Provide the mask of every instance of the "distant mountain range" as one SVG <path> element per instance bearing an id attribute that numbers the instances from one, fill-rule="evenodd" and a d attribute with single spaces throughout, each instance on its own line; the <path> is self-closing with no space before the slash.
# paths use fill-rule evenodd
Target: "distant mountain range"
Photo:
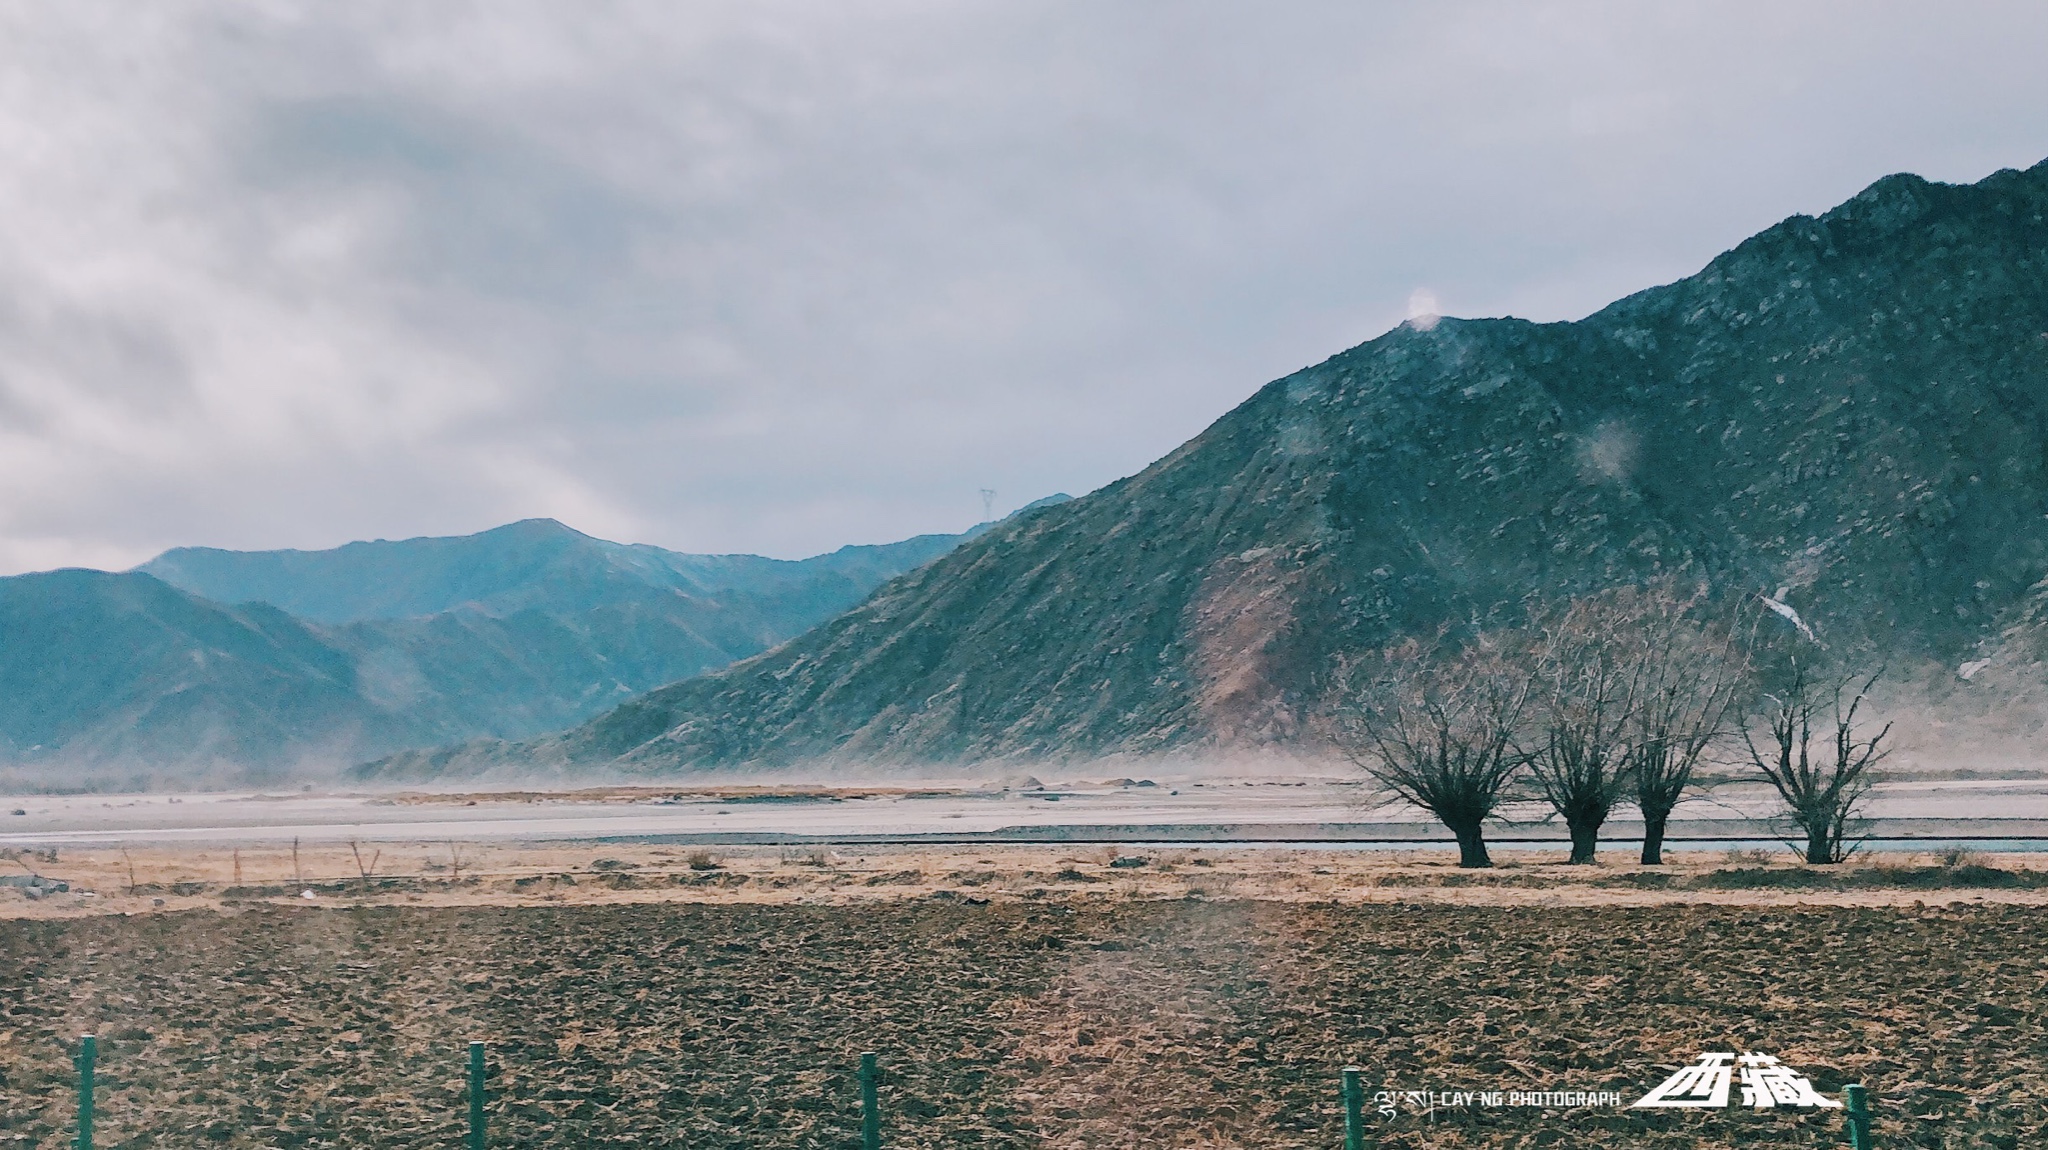
<path id="1" fill-rule="evenodd" d="M 245 552 L 176 548 L 127 573 L 65 570 L 0 579 L 0 765 L 31 783 L 89 768 L 153 779 L 238 777 L 344 764 L 405 748 L 489 736 L 519 738 L 573 724 L 638 693 L 757 654 L 860 602 L 879 585 L 938 557 L 988 527 L 787 561 L 744 555 L 691 555 L 594 539 L 550 520 L 528 520 L 471 536 L 356 543 L 330 550 Z"/>
<path id="2" fill-rule="evenodd" d="M 503 617 L 534 610 L 569 616 L 619 602 L 682 596 L 697 606 L 707 642 L 760 646 L 760 633 L 782 633 L 790 617 L 826 618 L 857 602 L 883 581 L 941 555 L 982 528 L 959 535 L 927 535 L 885 545 L 850 546 L 809 559 L 790 561 L 750 555 L 697 555 L 594 539 L 550 519 L 529 519 L 469 536 L 351 543 L 331 550 L 243 552 L 208 548 L 175 548 L 134 569 L 192 593 L 221 602 L 264 602 L 308 621 L 327 624 L 421 618 L 463 609 Z"/>
<path id="3" fill-rule="evenodd" d="M 1072 502 L 1018 517 L 883 587 L 861 605 L 769 652 L 638 697 L 560 735 L 404 754 L 365 769 L 385 777 L 512 769 L 666 771 L 812 760 L 953 761 L 1239 747 L 1303 741 L 1342 654 L 1507 609 L 1532 592 L 1565 595 L 1670 571 L 1704 580 L 1723 597 L 1783 592 L 1832 650 L 1866 647 L 1896 661 L 1952 667 L 2013 650 L 2037 625 L 2048 546 L 2048 162 L 1960 187 L 1890 176 L 1820 218 L 1796 216 L 1748 240 L 1687 279 L 1633 295 L 1579 322 L 1540 324 L 1511 319 L 1417 321 L 1271 384 L 1144 472 Z"/>
<path id="4" fill-rule="evenodd" d="M 123 767 L 140 780 L 207 774 L 223 767 L 283 768 L 304 757 L 348 754 L 358 748 L 404 746 L 448 730 L 377 706 L 362 687 L 354 653 L 338 639 L 261 603 L 230 607 L 190 595 L 145 574 L 65 570 L 0 580 L 0 759 L 29 781 L 63 785 L 99 768 Z"/>

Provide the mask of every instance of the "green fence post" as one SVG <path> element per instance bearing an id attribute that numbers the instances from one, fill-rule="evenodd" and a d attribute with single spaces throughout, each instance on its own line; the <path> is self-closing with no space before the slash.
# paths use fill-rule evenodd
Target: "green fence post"
<path id="1" fill-rule="evenodd" d="M 1361 1083 L 1361 1067 L 1347 1066 L 1342 1069 L 1342 1093 L 1345 1121 L 1345 1150 L 1365 1150 L 1363 1119 L 1363 1091 Z"/>
<path id="2" fill-rule="evenodd" d="M 877 1081 L 877 1055 L 871 1051 L 861 1054 L 860 1069 L 860 1080 L 862 1107 L 862 1150 L 880 1150 L 881 1144 Z"/>
<path id="3" fill-rule="evenodd" d="M 486 1150 L 486 1131 L 484 1105 L 485 1099 L 485 1043 L 473 1040 L 469 1045 L 469 1078 L 468 1093 L 469 1115 L 469 1150 Z"/>
<path id="4" fill-rule="evenodd" d="M 84 1034 L 75 1063 L 79 1076 L 79 1092 L 77 1150 L 91 1150 L 93 1142 L 95 1064 L 97 1052 L 96 1036 Z"/>
<path id="5" fill-rule="evenodd" d="M 1852 1150 L 1873 1150 L 1875 1145 L 1870 1130 L 1871 1113 L 1869 1109 L 1867 1091 L 1862 1084 L 1849 1084 L 1844 1087 L 1846 1104 L 1845 1114 L 1848 1136 Z"/>

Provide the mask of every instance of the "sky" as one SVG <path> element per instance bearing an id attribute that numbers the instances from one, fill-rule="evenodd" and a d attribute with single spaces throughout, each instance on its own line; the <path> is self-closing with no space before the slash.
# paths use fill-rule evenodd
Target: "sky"
<path id="1" fill-rule="evenodd" d="M 350 0 L 346 3 L 0 0 L 0 575 L 70 565 L 124 568 L 174 545 L 322 548 L 357 539 L 462 534 L 537 515 L 619 542 L 792 557 L 969 525 L 1052 492 L 1085 492 L 1143 468 L 1271 380 L 1427 313 L 1573 320 L 1637 289 L 1678 278 L 1787 214 L 1821 212 L 1892 171 L 1962 183 L 2048 156 L 2048 8 L 2036 3 L 1333 3 L 1079 2 Z"/>

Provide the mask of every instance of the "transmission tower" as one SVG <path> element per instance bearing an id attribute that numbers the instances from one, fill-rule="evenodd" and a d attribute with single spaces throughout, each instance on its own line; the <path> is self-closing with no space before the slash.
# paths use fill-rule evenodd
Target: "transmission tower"
<path id="1" fill-rule="evenodd" d="M 987 522 L 993 519 L 992 509 L 994 499 L 997 493 L 995 489 L 979 488 L 979 493 L 984 506 L 983 522 Z"/>

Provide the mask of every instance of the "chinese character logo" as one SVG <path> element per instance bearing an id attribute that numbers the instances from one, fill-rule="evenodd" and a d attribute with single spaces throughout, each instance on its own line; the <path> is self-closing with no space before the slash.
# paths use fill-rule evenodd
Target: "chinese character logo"
<path id="1" fill-rule="evenodd" d="M 1741 1085 L 1740 1104 L 1760 1109 L 1784 1106 L 1839 1108 L 1840 1104 L 1819 1094 L 1806 1077 L 1783 1065 L 1775 1056 L 1744 1052 L 1739 1059 L 1731 1052 L 1703 1052 L 1693 1065 L 1682 1068 L 1636 1103 L 1633 1108 L 1716 1108 L 1728 1106 L 1731 1088 L 1738 1077 Z"/>

